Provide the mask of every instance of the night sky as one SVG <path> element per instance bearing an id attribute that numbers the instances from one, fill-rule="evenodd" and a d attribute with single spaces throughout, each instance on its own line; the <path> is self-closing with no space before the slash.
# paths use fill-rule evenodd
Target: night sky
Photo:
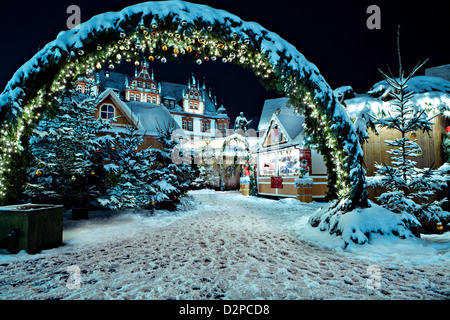
<path id="1" fill-rule="evenodd" d="M 429 0 L 418 3 L 410 1 L 323 0 L 309 1 L 279 0 L 275 1 L 235 0 L 198 0 L 193 2 L 206 4 L 214 8 L 223 9 L 238 16 L 245 21 L 255 21 L 270 31 L 274 32 L 293 45 L 311 62 L 315 64 L 332 88 L 350 84 L 359 93 L 365 92 L 376 82 L 381 80 L 378 69 L 387 70 L 388 63 L 394 71 L 398 70 L 396 42 L 397 24 L 401 25 L 401 49 L 404 68 L 408 71 L 419 61 L 429 58 L 426 68 L 450 63 L 450 1 Z M 55 39 L 59 32 L 67 29 L 66 22 L 69 16 L 66 12 L 68 5 L 76 4 L 81 8 L 82 22 L 89 20 L 92 16 L 109 11 L 116 11 L 141 1 L 107 0 L 80 0 L 44 2 L 26 0 L 2 4 L 0 15 L 0 33 L 2 45 L 0 52 L 0 83 L 1 91 L 17 69 L 49 42 Z M 206 78 L 207 85 L 227 109 L 232 121 L 242 110 L 248 118 L 259 116 L 265 99 L 281 96 L 277 92 L 265 90 L 255 75 L 250 71 L 228 63 L 210 61 L 199 66 L 194 63 L 152 63 L 157 80 L 185 83 L 192 72 L 199 79 Z M 381 30 L 369 30 L 366 26 L 366 21 L 370 15 L 366 13 L 367 7 L 374 4 L 381 8 Z M 124 66 L 123 71 L 132 70 L 134 66 Z"/>

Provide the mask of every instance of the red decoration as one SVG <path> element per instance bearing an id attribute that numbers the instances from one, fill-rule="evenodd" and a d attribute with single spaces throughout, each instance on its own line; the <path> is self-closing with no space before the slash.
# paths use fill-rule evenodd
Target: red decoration
<path id="1" fill-rule="evenodd" d="M 177 200 L 177 198 L 178 197 L 174 196 L 174 200 Z"/>
<path id="2" fill-rule="evenodd" d="M 155 36 L 157 35 L 157 32 L 156 31 L 152 31 L 152 35 Z"/>
<path id="3" fill-rule="evenodd" d="M 282 177 L 271 177 L 271 188 L 283 188 L 282 179 Z"/>
<path id="4" fill-rule="evenodd" d="M 98 149 L 96 149 L 96 153 L 100 153 L 100 150 Z"/>
<path id="5" fill-rule="evenodd" d="M 447 126 L 446 128 L 446 132 L 450 132 L 450 126 Z"/>
<path id="6" fill-rule="evenodd" d="M 162 181 L 162 178 L 159 178 L 159 181 Z"/>

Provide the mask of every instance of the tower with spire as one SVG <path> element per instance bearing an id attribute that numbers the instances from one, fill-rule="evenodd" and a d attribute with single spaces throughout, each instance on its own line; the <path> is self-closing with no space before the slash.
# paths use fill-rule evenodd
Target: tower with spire
<path id="1" fill-rule="evenodd" d="M 150 103 L 159 104 L 161 103 L 161 87 L 154 79 L 153 69 L 150 73 L 148 61 L 144 60 L 141 64 L 139 71 L 137 65 L 135 68 L 135 72 L 134 77 L 130 81 L 126 78 L 125 89 L 125 100 L 128 101 L 146 102 Z"/>

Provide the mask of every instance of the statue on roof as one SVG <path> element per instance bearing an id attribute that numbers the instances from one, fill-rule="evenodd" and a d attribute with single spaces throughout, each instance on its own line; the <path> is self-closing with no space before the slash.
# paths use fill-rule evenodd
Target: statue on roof
<path id="1" fill-rule="evenodd" d="M 244 116 L 244 112 L 240 112 L 240 115 L 235 119 L 235 123 L 234 128 L 235 132 L 240 129 L 243 130 L 244 133 L 246 133 L 252 120 L 248 121 Z"/>

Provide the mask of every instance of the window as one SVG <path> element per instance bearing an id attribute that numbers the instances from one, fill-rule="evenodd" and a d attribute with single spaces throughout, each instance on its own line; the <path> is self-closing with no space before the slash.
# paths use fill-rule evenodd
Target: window
<path id="1" fill-rule="evenodd" d="M 194 103 L 194 109 L 197 110 L 198 110 L 198 104 L 196 103 Z"/>
<path id="2" fill-rule="evenodd" d="M 135 101 L 140 101 L 140 96 L 141 95 L 137 94 L 135 96 Z"/>
<path id="3" fill-rule="evenodd" d="M 300 149 L 286 149 L 279 151 L 278 159 L 279 169 L 279 174 L 283 176 L 294 176 L 299 175 L 300 171 Z"/>
<path id="4" fill-rule="evenodd" d="M 224 127 L 224 132 L 226 132 L 227 128 L 227 124 L 225 122 Z"/>
<path id="5" fill-rule="evenodd" d="M 205 124 L 203 121 L 201 124 L 201 132 L 205 132 L 206 130 Z"/>
<path id="6" fill-rule="evenodd" d="M 193 126 L 192 121 L 188 121 L 188 131 L 193 131 Z"/>
<path id="7" fill-rule="evenodd" d="M 210 123 L 205 123 L 207 133 L 210 129 Z"/>
<path id="8" fill-rule="evenodd" d="M 130 99 L 128 100 L 133 101 L 134 101 L 134 95 L 132 92 L 130 95 Z"/>
<path id="9" fill-rule="evenodd" d="M 182 121 L 182 126 L 183 130 L 187 130 L 187 121 L 185 120 Z"/>
<path id="10" fill-rule="evenodd" d="M 111 105 L 110 105 L 104 104 L 106 105 L 102 105 L 100 109 L 100 117 L 103 119 L 110 119 L 114 117 L 114 107 Z"/>
<path id="11" fill-rule="evenodd" d="M 175 107 L 175 101 L 170 101 L 170 107 L 173 108 Z"/>
<path id="12" fill-rule="evenodd" d="M 141 81 L 138 81 L 137 84 L 138 87 L 141 87 L 142 85 Z"/>
<path id="13" fill-rule="evenodd" d="M 146 88 L 149 89 L 150 89 L 150 84 L 148 83 L 146 83 Z"/>
<path id="14" fill-rule="evenodd" d="M 77 91 L 81 93 L 83 92 L 83 88 L 81 84 L 78 84 L 77 87 Z"/>
<path id="15" fill-rule="evenodd" d="M 164 100 L 164 105 L 167 107 L 169 107 L 169 100 Z"/>
<path id="16" fill-rule="evenodd" d="M 219 131 L 223 133 L 223 124 L 221 123 L 219 123 Z"/>
<path id="17" fill-rule="evenodd" d="M 276 153 L 272 152 L 271 153 L 261 154 L 259 155 L 260 163 L 260 169 L 259 167 L 260 172 L 260 176 L 275 176 L 276 174 Z"/>
<path id="18" fill-rule="evenodd" d="M 193 104 L 194 103 L 190 102 L 189 107 L 191 109 L 193 109 Z"/>

